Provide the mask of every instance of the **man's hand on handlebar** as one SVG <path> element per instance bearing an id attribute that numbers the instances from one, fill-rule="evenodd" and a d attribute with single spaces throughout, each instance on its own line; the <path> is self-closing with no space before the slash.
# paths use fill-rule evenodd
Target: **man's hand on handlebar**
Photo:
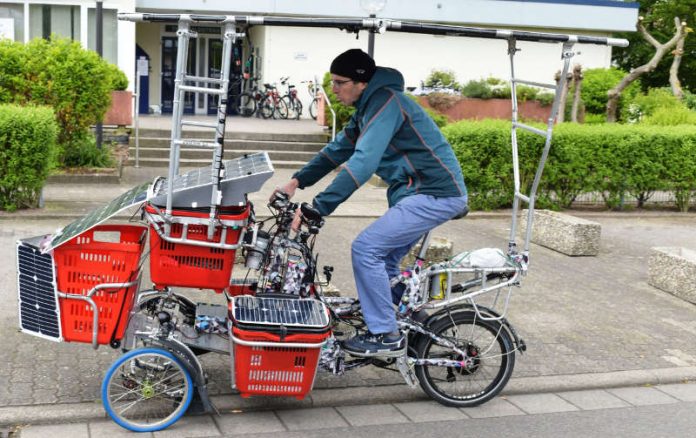
<path id="1" fill-rule="evenodd" d="M 272 202 L 276 193 L 280 192 L 285 193 L 290 200 L 294 195 L 296 191 L 299 186 L 299 181 L 295 178 L 290 179 L 285 185 L 276 187 L 269 199 L 269 202 Z"/>
<path id="2" fill-rule="evenodd" d="M 310 204 L 306 203 L 302 203 L 300 207 L 296 211 L 291 225 L 291 229 L 296 232 L 300 229 L 302 222 L 307 224 L 310 234 L 317 234 L 319 229 L 323 226 L 324 222 L 323 218 L 319 212 Z"/>

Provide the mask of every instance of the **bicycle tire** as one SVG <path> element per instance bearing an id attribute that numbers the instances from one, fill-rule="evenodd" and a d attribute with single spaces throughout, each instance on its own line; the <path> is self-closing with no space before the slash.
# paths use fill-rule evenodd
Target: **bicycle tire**
<path id="1" fill-rule="evenodd" d="M 499 322 L 482 320 L 473 312 L 466 311 L 446 314 L 432 323 L 430 331 L 453 342 L 462 350 L 466 350 L 473 356 L 473 360 L 469 366 L 458 368 L 429 365 L 416 365 L 416 374 L 422 388 L 432 399 L 446 406 L 459 407 L 470 407 L 482 404 L 494 397 L 505 387 L 513 372 L 515 360 L 514 345 L 509 333 Z M 446 347 L 438 345 L 431 337 L 424 335 L 419 337 L 415 350 L 418 358 L 461 360 L 461 356 Z"/>
<path id="2" fill-rule="evenodd" d="M 245 92 L 238 97 L 236 107 L 239 115 L 243 117 L 251 117 L 256 112 L 257 108 L 257 103 L 254 97 L 251 93 Z"/>
<path id="3" fill-rule="evenodd" d="M 302 112 L 302 105 L 299 99 L 293 99 L 287 95 L 282 98 L 288 109 L 288 119 L 294 119 L 299 120 Z"/>
<path id="4" fill-rule="evenodd" d="M 311 117 L 315 120 L 317 119 L 318 98 L 314 98 L 310 104 L 308 110 Z"/>
<path id="5" fill-rule="evenodd" d="M 295 119 L 298 120 L 301 118 L 302 113 L 303 109 L 303 105 L 299 99 L 294 99 L 294 105 Z"/>
<path id="6" fill-rule="evenodd" d="M 274 114 L 274 118 L 288 119 L 289 112 L 288 107 L 286 103 L 283 99 L 280 99 L 276 102 Z M 277 115 L 279 117 L 276 117 L 276 113 Z"/>
<path id="7" fill-rule="evenodd" d="M 106 373 L 101 388 L 102 402 L 107 413 L 115 422 L 125 429 L 136 432 L 150 432 L 165 429 L 180 419 L 189 407 L 194 394 L 194 386 L 189 372 L 173 354 L 160 348 L 145 347 L 133 350 L 123 355 L 114 362 Z"/>
<path id="8" fill-rule="evenodd" d="M 260 107 L 261 114 L 262 118 L 267 119 L 274 117 L 275 107 L 270 97 L 266 96 L 261 100 Z"/>

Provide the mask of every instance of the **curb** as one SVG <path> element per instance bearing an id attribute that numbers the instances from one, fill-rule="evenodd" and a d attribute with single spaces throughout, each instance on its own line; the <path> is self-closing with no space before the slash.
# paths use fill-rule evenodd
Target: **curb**
<path id="1" fill-rule="evenodd" d="M 412 389 L 405 385 L 387 385 L 383 386 L 314 390 L 303 400 L 275 397 L 253 397 L 245 399 L 235 394 L 229 394 L 211 397 L 220 414 L 243 411 L 259 411 L 277 409 L 300 409 L 354 405 L 379 404 L 425 400 L 430 399 L 418 388 Z M 511 379 L 501 395 L 534 394 L 586 390 L 594 390 L 619 387 L 648 386 L 696 381 L 696 366 L 641 370 L 619 371 L 614 372 L 515 378 Z M 99 400 L 92 402 L 0 407 L 0 426 L 9 426 L 21 424 L 62 424 L 108 418 Z"/>

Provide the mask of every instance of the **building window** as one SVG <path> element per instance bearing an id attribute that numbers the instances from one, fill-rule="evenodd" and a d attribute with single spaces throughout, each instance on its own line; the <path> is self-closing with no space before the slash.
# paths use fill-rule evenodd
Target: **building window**
<path id="1" fill-rule="evenodd" d="M 5 38 L 13 39 L 15 41 L 24 42 L 24 6 L 21 4 L 2 4 L 0 7 L 0 39 Z"/>
<path id="2" fill-rule="evenodd" d="M 30 29 L 29 33 L 30 39 L 37 38 L 43 38 L 48 39 L 53 34 L 79 41 L 80 39 L 80 6 L 50 5 L 41 5 L 33 4 L 29 6 Z"/>
<path id="3" fill-rule="evenodd" d="M 102 46 L 103 50 L 103 58 L 113 64 L 118 64 L 118 32 L 117 28 L 118 22 L 116 9 L 102 9 L 103 21 L 103 42 Z M 96 51 L 96 9 L 90 8 L 88 11 L 88 48 Z"/>

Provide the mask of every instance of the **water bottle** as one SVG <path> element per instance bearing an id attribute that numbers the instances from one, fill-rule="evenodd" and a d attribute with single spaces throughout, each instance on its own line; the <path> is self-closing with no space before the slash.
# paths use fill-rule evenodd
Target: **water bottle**
<path id="1" fill-rule="evenodd" d="M 436 300 L 440 300 L 445 297 L 445 293 L 447 289 L 447 273 L 442 273 L 436 274 L 430 277 L 430 286 L 429 295 L 431 299 Z"/>

